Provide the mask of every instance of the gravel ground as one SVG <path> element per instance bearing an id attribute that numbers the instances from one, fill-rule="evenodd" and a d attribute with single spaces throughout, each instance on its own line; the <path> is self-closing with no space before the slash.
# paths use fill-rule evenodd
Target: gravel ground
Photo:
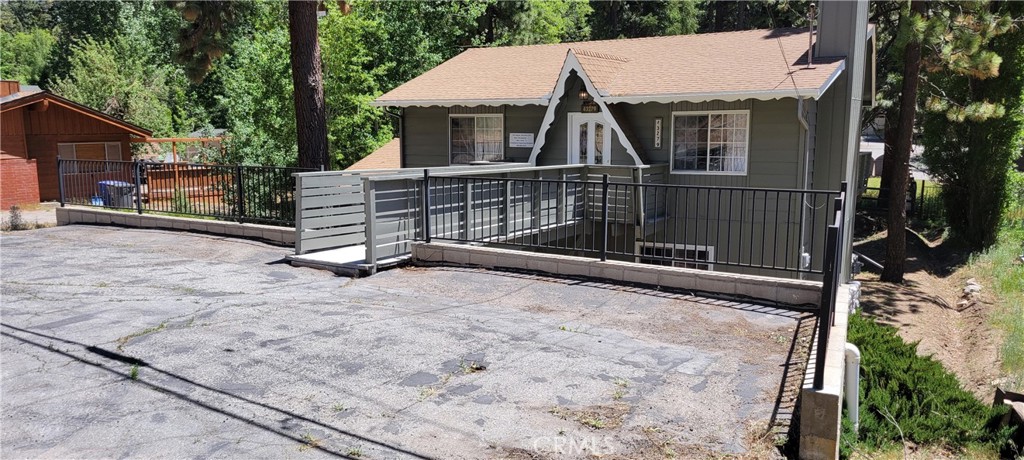
<path id="1" fill-rule="evenodd" d="M 761 448 L 758 434 L 785 423 L 793 395 L 789 384 L 802 375 L 799 356 L 812 322 L 796 312 L 577 280 L 458 268 L 396 269 L 356 281 L 282 263 L 287 250 L 247 241 L 192 234 L 106 227 L 68 226 L 0 235 L 2 298 L 0 455 L 4 458 L 193 457 L 291 458 L 318 457 L 385 458 L 582 458 L 594 454 L 620 458 L 748 452 Z"/>

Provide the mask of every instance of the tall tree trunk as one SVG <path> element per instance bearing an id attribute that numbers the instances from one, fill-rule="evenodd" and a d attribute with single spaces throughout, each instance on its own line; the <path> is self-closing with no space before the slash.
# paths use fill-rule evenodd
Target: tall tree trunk
<path id="1" fill-rule="evenodd" d="M 328 157 L 326 120 L 321 57 L 317 34 L 317 1 L 291 1 L 288 2 L 292 76 L 293 80 L 299 163 L 300 167 L 331 169 L 331 163 Z"/>
<path id="2" fill-rule="evenodd" d="M 906 46 L 904 53 L 904 66 L 899 115 L 895 148 L 893 152 L 892 169 L 889 175 L 891 185 L 888 200 L 887 246 L 885 264 L 881 276 L 881 281 L 899 283 L 903 281 L 905 270 L 906 248 L 906 200 L 909 181 L 909 162 L 911 154 L 921 60 L 921 42 L 914 37 Z M 924 0 L 912 0 L 910 14 L 924 16 L 926 7 Z"/>

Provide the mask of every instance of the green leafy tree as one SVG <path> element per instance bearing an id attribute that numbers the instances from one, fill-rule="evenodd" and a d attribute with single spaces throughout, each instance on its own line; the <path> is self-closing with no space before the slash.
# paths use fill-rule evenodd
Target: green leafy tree
<path id="1" fill-rule="evenodd" d="M 234 44 L 232 54 L 226 56 L 218 71 L 223 81 L 223 94 L 216 96 L 225 114 L 226 127 L 232 137 L 230 161 L 253 164 L 294 165 L 297 160 L 297 148 L 291 73 L 288 33 L 283 23 L 279 23 L 276 28 L 265 30 L 246 40 L 240 40 Z"/>
<path id="2" fill-rule="evenodd" d="M 386 67 L 378 67 L 374 56 L 365 43 L 382 42 L 384 32 L 380 23 L 357 14 L 343 14 L 332 5 L 320 25 L 320 40 L 323 44 L 324 82 L 327 101 L 328 138 L 333 158 L 339 167 L 344 168 L 389 140 L 393 135 L 389 120 L 383 110 L 369 105 L 380 93 L 378 81 Z"/>
<path id="3" fill-rule="evenodd" d="M 53 3 L 45 0 L 24 0 L 20 1 L 7 1 L 0 3 L 0 30 L 11 33 L 24 32 L 36 29 L 50 29 L 52 20 L 50 10 Z"/>
<path id="4" fill-rule="evenodd" d="M 933 110 L 941 108 L 944 104 L 956 104 L 954 99 L 933 81 L 928 80 L 928 76 L 946 73 L 980 79 L 993 77 L 997 74 L 1001 58 L 987 47 L 993 38 L 1007 31 L 1012 22 L 990 12 L 988 1 L 950 3 L 915 0 L 911 2 L 910 12 L 901 17 L 897 44 L 902 47 L 904 68 L 899 101 L 898 123 L 892 139 L 895 143 L 894 148 L 886 152 L 893 157 L 886 166 L 890 193 L 888 200 L 886 263 L 881 275 L 883 281 L 902 282 L 905 270 L 906 250 L 906 211 L 904 203 L 909 184 L 909 162 L 919 100 L 929 100 L 928 104 Z M 988 102 L 978 102 L 970 112 L 978 121 L 997 115 L 999 110 Z M 965 104 L 962 110 L 956 109 L 951 112 L 953 119 L 963 119 L 969 110 Z M 919 94 L 918 88 L 923 80 L 925 91 Z"/>
<path id="5" fill-rule="evenodd" d="M 741 1 L 719 0 L 712 0 L 705 3 L 703 13 L 700 17 L 700 32 L 716 32 L 785 27 L 802 27 L 807 25 L 807 13 L 809 5 L 815 2 L 804 0 L 785 0 L 777 1 L 763 0 Z"/>
<path id="6" fill-rule="evenodd" d="M 528 0 L 526 9 L 519 15 L 520 29 L 510 42 L 517 45 L 583 41 L 589 39 L 591 33 L 589 17 L 593 10 L 588 2 L 577 0 L 550 1 L 544 0 Z"/>
<path id="7" fill-rule="evenodd" d="M 577 0 L 528 0 L 512 2 L 492 0 L 486 3 L 486 7 L 477 19 L 478 29 L 474 43 L 481 46 L 524 45 L 552 43 L 585 40 L 590 34 L 589 16 L 593 10 L 589 3 Z"/>
<path id="8" fill-rule="evenodd" d="M 51 89 L 58 94 L 108 114 L 142 126 L 159 134 L 168 134 L 172 132 L 170 111 L 164 102 L 167 89 L 165 72 L 161 69 L 148 68 L 140 61 L 135 59 L 130 47 L 124 40 L 102 43 L 87 38 L 73 46 L 69 57 L 67 77 L 55 79 Z"/>
<path id="9" fill-rule="evenodd" d="M 489 5 L 483 2 L 459 1 L 388 2 L 368 1 L 353 3 L 352 14 L 376 22 L 382 29 L 383 33 L 379 35 L 370 34 L 364 37 L 366 46 L 375 56 L 376 67 L 381 70 L 378 80 L 381 90 L 386 91 L 406 82 L 452 57 L 477 42 L 478 28 L 478 19 Z"/>
<path id="10" fill-rule="evenodd" d="M 687 0 L 645 1 L 610 0 L 612 1 L 591 1 L 590 4 L 593 11 L 589 16 L 592 39 L 601 39 L 631 38 L 687 34 L 698 31 L 700 11 L 696 2 Z"/>
<path id="11" fill-rule="evenodd" d="M 55 42 L 54 36 L 47 30 L 38 28 L 11 34 L 4 31 L 0 36 L 0 76 L 29 84 L 38 84 L 48 61 Z"/>
<path id="12" fill-rule="evenodd" d="M 327 144 L 327 132 L 320 47 L 317 35 L 318 24 L 317 7 L 319 2 L 310 1 L 270 2 L 271 7 L 286 6 L 288 13 L 288 25 L 290 68 L 290 75 L 293 81 L 290 93 L 294 107 L 291 113 L 296 119 L 291 128 L 297 147 L 298 165 L 306 167 L 329 167 Z M 236 32 L 239 19 L 244 16 L 243 10 L 251 6 L 241 2 L 217 1 L 174 1 L 170 3 L 189 24 L 180 31 L 179 38 L 178 59 L 185 67 L 189 76 L 195 81 L 200 81 L 212 70 L 213 62 L 226 54 L 232 34 Z M 257 40 L 264 30 L 257 30 L 252 40 Z"/>
<path id="13" fill-rule="evenodd" d="M 67 77 L 70 70 L 72 55 L 84 40 L 91 40 L 97 43 L 109 42 L 118 36 L 122 26 L 122 12 L 125 2 L 117 0 L 98 2 L 79 2 L 75 1 L 55 2 L 49 10 L 55 29 L 56 45 L 42 77 L 44 84 Z"/>
<path id="14" fill-rule="evenodd" d="M 953 234 L 973 249 L 984 249 L 995 243 L 1006 200 L 1008 174 L 1020 152 L 1024 134 L 1024 29 L 1018 24 L 1010 32 L 993 38 L 989 50 L 974 46 L 962 49 L 946 49 L 947 55 L 963 53 L 968 64 L 946 67 L 938 67 L 927 73 L 928 82 L 938 94 L 928 97 L 923 122 L 924 160 L 932 175 L 942 182 L 947 219 Z M 965 23 L 962 33 L 981 35 L 1000 32 L 1009 28 L 1011 18 L 1024 18 L 1024 3 L 1000 2 L 991 4 L 991 11 L 978 14 L 991 14 L 993 19 L 980 23 L 980 27 L 993 27 L 992 31 L 973 31 L 971 23 Z M 976 44 L 981 40 L 975 39 L 968 43 Z"/>

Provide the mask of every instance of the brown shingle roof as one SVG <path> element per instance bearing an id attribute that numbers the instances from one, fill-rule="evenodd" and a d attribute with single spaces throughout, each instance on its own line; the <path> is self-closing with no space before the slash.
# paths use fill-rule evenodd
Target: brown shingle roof
<path id="1" fill-rule="evenodd" d="M 726 95 L 715 99 L 742 99 L 756 93 L 778 93 L 778 98 L 798 95 L 816 95 L 842 68 L 844 57 L 815 57 L 813 66 L 806 69 L 807 33 L 806 29 L 772 29 L 747 31 L 541 45 L 470 49 L 378 98 L 376 105 L 457 105 L 459 101 L 473 101 L 474 105 L 484 103 L 547 104 L 570 49 L 602 94 L 611 98 L 646 97 L 673 95 L 684 101 L 687 96 Z"/>
<path id="2" fill-rule="evenodd" d="M 396 137 L 384 145 L 347 168 L 348 170 L 395 169 L 401 168 L 400 147 L 400 140 Z"/>

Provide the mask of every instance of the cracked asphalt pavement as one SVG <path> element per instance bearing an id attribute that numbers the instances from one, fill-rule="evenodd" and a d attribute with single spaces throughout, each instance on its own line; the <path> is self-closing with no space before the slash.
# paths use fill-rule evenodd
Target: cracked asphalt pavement
<path id="1" fill-rule="evenodd" d="M 799 312 L 591 281 L 453 267 L 395 269 L 355 281 L 312 269 L 293 268 L 282 261 L 289 249 L 242 240 L 184 233 L 91 226 L 68 226 L 0 235 L 0 414 L 0 458 L 185 458 L 583 458 L 594 454 L 624 458 L 748 451 L 764 431 L 784 429 L 801 375 L 812 320 Z"/>

